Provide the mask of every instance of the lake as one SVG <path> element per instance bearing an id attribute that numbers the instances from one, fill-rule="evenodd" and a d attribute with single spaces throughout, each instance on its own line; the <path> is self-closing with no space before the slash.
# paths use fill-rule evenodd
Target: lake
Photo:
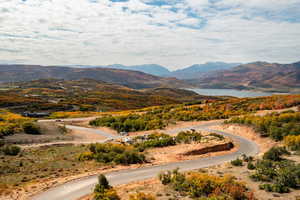
<path id="1" fill-rule="evenodd" d="M 239 98 L 246 97 L 253 97 L 266 96 L 270 96 L 276 93 L 259 92 L 243 90 L 227 89 L 202 89 L 199 88 L 195 89 L 187 89 L 193 91 L 201 95 L 214 96 L 228 96 L 241 97 Z"/>

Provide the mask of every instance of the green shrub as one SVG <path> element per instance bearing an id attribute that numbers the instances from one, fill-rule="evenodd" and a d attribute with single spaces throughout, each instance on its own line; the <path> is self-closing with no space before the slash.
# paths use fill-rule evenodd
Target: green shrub
<path id="1" fill-rule="evenodd" d="M 4 136 L 13 135 L 16 131 L 16 129 L 17 125 L 15 124 L 4 124 L 6 125 L 1 125 L 0 128 L 0 138 Z"/>
<path id="2" fill-rule="evenodd" d="M 208 135 L 218 138 L 219 140 L 223 140 L 226 138 L 224 136 L 216 133 L 211 133 Z"/>
<path id="3" fill-rule="evenodd" d="M 264 190 L 268 192 L 284 193 L 288 193 L 290 191 L 289 188 L 283 185 L 277 184 L 261 184 L 263 185 L 259 185 L 259 189 Z"/>
<path id="4" fill-rule="evenodd" d="M 23 129 L 25 133 L 30 134 L 37 135 L 41 134 L 40 127 L 37 125 L 31 122 L 27 122 L 23 124 Z"/>
<path id="5" fill-rule="evenodd" d="M 188 143 L 201 141 L 202 137 L 203 137 L 201 133 L 199 132 L 197 132 L 193 130 L 191 131 L 183 131 L 179 132 L 177 136 L 175 138 L 176 142 L 179 143 Z"/>
<path id="6" fill-rule="evenodd" d="M 237 159 L 231 161 L 231 164 L 234 166 L 243 166 L 243 161 L 241 159 L 237 158 Z"/>
<path id="7" fill-rule="evenodd" d="M 227 121 L 227 123 L 237 123 L 241 124 L 250 125 L 254 127 L 256 131 L 260 132 L 261 136 L 270 137 L 277 141 L 282 140 L 285 136 L 294 135 L 299 135 L 300 131 L 300 112 L 284 112 L 280 113 L 274 113 L 263 116 L 253 116 L 255 115 L 249 116 L 235 117 Z M 287 141 L 291 144 L 296 145 L 295 147 L 298 148 L 299 144 L 299 141 L 295 142 L 291 140 Z"/>
<path id="8" fill-rule="evenodd" d="M 117 194 L 115 190 L 109 185 L 109 183 L 106 178 L 103 174 L 100 174 L 98 177 L 98 183 L 95 187 L 94 192 L 94 200 L 120 200 L 120 198 Z"/>
<path id="9" fill-rule="evenodd" d="M 249 161 L 247 165 L 247 169 L 252 170 L 256 169 L 255 168 L 255 166 L 252 161 Z"/>
<path id="10" fill-rule="evenodd" d="M 92 152 L 83 152 L 85 153 L 81 153 L 78 158 L 79 161 L 85 161 L 92 160 L 94 157 Z"/>
<path id="11" fill-rule="evenodd" d="M 6 155 L 15 156 L 19 154 L 21 150 L 22 149 L 18 146 L 14 145 L 7 145 L 3 147 L 2 146 L 1 151 Z"/>
<path id="12" fill-rule="evenodd" d="M 82 160 L 81 161 L 94 159 L 98 162 L 105 163 L 112 163 L 128 165 L 131 164 L 142 163 L 146 161 L 145 155 L 142 153 L 138 152 L 138 150 L 132 146 L 131 145 L 117 144 L 106 143 L 104 144 L 100 144 L 96 143 L 98 144 L 91 144 L 89 147 L 90 152 L 85 152 L 79 155 L 79 160 Z"/>
<path id="13" fill-rule="evenodd" d="M 249 162 L 253 161 L 253 157 L 252 156 L 248 156 L 245 154 L 242 155 L 242 160 L 245 162 Z"/>
<path id="14" fill-rule="evenodd" d="M 278 161 L 282 160 L 282 155 L 289 155 L 290 153 L 283 147 L 272 147 L 272 148 L 265 153 L 264 152 L 263 159 L 267 160 Z"/>
<path id="15" fill-rule="evenodd" d="M 170 183 L 171 181 L 171 176 L 172 174 L 169 170 L 168 172 L 160 173 L 159 175 L 159 179 L 163 185 L 166 185 Z"/>
<path id="16" fill-rule="evenodd" d="M 137 139 L 136 137 L 134 146 L 138 149 L 140 150 L 138 151 L 143 151 L 148 148 L 160 147 L 164 147 L 169 146 L 176 145 L 175 139 L 169 135 L 161 133 L 154 133 L 149 135 L 148 135 L 146 140 L 138 141 L 140 140 L 138 136 Z"/>

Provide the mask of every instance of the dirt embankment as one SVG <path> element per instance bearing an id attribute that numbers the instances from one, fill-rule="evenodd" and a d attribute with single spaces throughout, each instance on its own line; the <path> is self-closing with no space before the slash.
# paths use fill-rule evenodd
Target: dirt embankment
<path id="1" fill-rule="evenodd" d="M 184 155 L 188 155 L 186 156 L 193 155 L 200 155 L 208 153 L 212 153 L 216 152 L 225 151 L 232 150 L 230 149 L 234 148 L 234 144 L 231 142 L 227 142 L 223 144 L 218 144 L 211 146 L 206 147 L 189 151 L 183 154 Z"/>
<path id="2" fill-rule="evenodd" d="M 278 143 L 271 139 L 266 137 L 261 137 L 259 133 L 255 132 L 253 128 L 244 125 L 232 124 L 221 124 L 223 125 L 218 125 L 210 127 L 211 129 L 218 130 L 222 131 L 227 132 L 241 136 L 251 140 L 257 143 L 259 147 L 260 153 L 260 155 L 267 151 L 268 150 L 272 147 L 278 144 Z"/>

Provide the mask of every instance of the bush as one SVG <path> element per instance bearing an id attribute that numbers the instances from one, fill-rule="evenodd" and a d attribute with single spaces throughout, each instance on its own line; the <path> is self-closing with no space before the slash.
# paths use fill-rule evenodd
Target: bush
<path id="1" fill-rule="evenodd" d="M 85 152 L 79 155 L 79 160 L 81 161 L 94 159 L 98 162 L 107 163 L 112 163 L 128 165 L 131 164 L 142 163 L 146 161 L 145 155 L 142 153 L 138 152 L 138 150 L 132 146 L 131 145 L 115 144 L 108 143 L 104 144 L 100 144 L 96 143 L 98 144 L 91 144 L 89 148 L 90 152 Z"/>
<path id="2" fill-rule="evenodd" d="M 300 148 L 300 135 L 289 135 L 284 137 L 284 141 L 285 147 L 286 145 L 289 149 L 294 150 L 299 150 Z"/>
<path id="3" fill-rule="evenodd" d="M 155 197 L 150 194 L 147 194 L 139 192 L 140 193 L 138 193 L 131 195 L 130 194 L 129 200 L 155 200 Z"/>
<path id="4" fill-rule="evenodd" d="M 245 162 L 249 162 L 253 161 L 253 157 L 252 156 L 248 156 L 244 154 L 242 156 L 242 160 Z"/>
<path id="5" fill-rule="evenodd" d="M 18 125 L 9 123 L 3 123 L 5 124 L 0 124 L 0 138 L 4 136 L 13 135 L 16 131 L 16 126 Z"/>
<path id="6" fill-rule="evenodd" d="M 98 183 L 95 187 L 94 192 L 94 200 L 120 200 L 120 198 L 117 194 L 115 190 L 109 185 L 109 183 L 106 178 L 103 174 L 100 174 L 98 177 Z"/>
<path id="7" fill-rule="evenodd" d="M 15 156 L 19 154 L 21 150 L 22 149 L 18 146 L 14 145 L 9 145 L 2 147 L 1 150 L 5 155 Z"/>
<path id="8" fill-rule="evenodd" d="M 280 113 L 274 113 L 263 116 L 245 116 L 232 118 L 231 120 L 227 121 L 227 123 L 237 123 L 241 124 L 250 125 L 254 127 L 261 135 L 262 136 L 270 137 L 277 141 L 281 140 L 286 136 L 295 135 L 299 135 L 300 131 L 300 112 L 284 112 Z M 297 148 L 298 148 L 299 144 L 299 139 L 297 140 L 293 140 L 297 138 L 288 138 L 287 141 L 289 144 Z"/>
<path id="9" fill-rule="evenodd" d="M 83 152 L 85 153 L 81 153 L 78 158 L 79 161 L 86 161 L 91 160 L 95 157 L 93 157 L 93 153 L 91 152 Z"/>
<path id="10" fill-rule="evenodd" d="M 282 155 L 289 155 L 290 153 L 283 147 L 272 147 L 272 148 L 265 153 L 264 152 L 263 159 L 267 160 L 278 161 L 282 160 Z"/>
<path id="11" fill-rule="evenodd" d="M 233 166 L 243 166 L 243 161 L 241 159 L 237 158 L 236 160 L 232 160 L 231 163 Z"/>
<path id="12" fill-rule="evenodd" d="M 148 148 L 160 147 L 164 147 L 169 146 L 176 145 L 175 139 L 172 137 L 166 134 L 160 133 L 154 133 L 149 135 L 148 135 L 146 140 L 145 141 L 137 142 L 134 144 L 135 147 L 139 149 L 139 151 L 143 151 Z M 137 137 L 136 140 L 137 141 L 139 140 L 139 137 Z"/>
<path id="13" fill-rule="evenodd" d="M 264 190 L 268 192 L 284 193 L 288 193 L 290 191 L 289 188 L 283 185 L 277 184 L 261 184 L 263 185 L 259 185 L 259 189 Z"/>
<path id="14" fill-rule="evenodd" d="M 252 170 L 256 169 L 255 168 L 255 166 L 252 162 L 251 160 L 249 163 L 248 161 L 247 168 L 247 169 Z"/>
<path id="15" fill-rule="evenodd" d="M 223 140 L 226 138 L 224 136 L 216 133 L 211 133 L 208 135 L 218 138 L 219 140 Z"/>
<path id="16" fill-rule="evenodd" d="M 27 122 L 23 124 L 23 129 L 25 133 L 30 134 L 37 135 L 41 134 L 40 127 L 37 125 L 31 122 Z"/>
<path id="17" fill-rule="evenodd" d="M 187 174 L 183 174 L 178 172 L 178 170 L 173 170 L 175 171 L 165 173 L 160 175 L 160 180 L 165 182 L 163 184 L 170 185 L 175 191 L 180 191 L 181 195 L 188 195 L 192 198 L 198 199 L 200 197 L 205 198 L 203 197 L 228 197 L 224 199 L 242 200 L 246 200 L 251 199 L 251 193 L 247 192 L 247 188 L 241 183 L 237 182 L 234 178 L 230 176 L 220 177 L 198 172 L 191 172 Z M 216 198 L 214 199 L 220 199 Z"/>
<path id="18" fill-rule="evenodd" d="M 166 185 L 170 183 L 171 181 L 171 177 L 172 173 L 169 171 L 167 172 L 166 172 L 159 174 L 159 179 L 163 185 Z"/>
<path id="19" fill-rule="evenodd" d="M 201 133 L 199 132 L 197 132 L 193 130 L 191 131 L 183 131 L 179 132 L 177 136 L 175 138 L 176 142 L 179 143 L 188 143 L 201 141 L 202 137 L 203 137 Z"/>

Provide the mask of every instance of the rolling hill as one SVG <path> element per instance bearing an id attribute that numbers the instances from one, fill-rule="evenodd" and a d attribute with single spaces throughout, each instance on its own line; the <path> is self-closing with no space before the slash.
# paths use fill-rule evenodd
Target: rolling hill
<path id="1" fill-rule="evenodd" d="M 240 65 L 229 70 L 220 71 L 213 73 L 211 73 L 204 77 L 197 79 L 190 80 L 189 82 L 195 84 L 200 87 L 205 88 L 224 88 L 247 89 L 255 89 L 269 91 L 294 92 L 300 91 L 300 62 L 289 64 L 284 64 L 261 62 L 255 62 L 253 63 Z"/>
<path id="2" fill-rule="evenodd" d="M 152 88 L 140 90 L 133 89 L 123 86 L 90 79 L 71 80 L 49 79 L 43 79 L 26 82 L 20 82 L 14 83 L 14 87 L 9 88 L 8 84 L 6 90 L 0 90 L 0 108 L 6 108 L 17 112 L 30 111 L 46 111 L 50 112 L 61 111 L 109 111 L 133 109 L 159 105 L 176 104 L 186 102 L 190 102 L 206 100 L 215 100 L 220 98 L 199 95 L 194 92 L 181 89 L 169 88 Z M 5 84 L 2 84 L 2 88 L 4 88 Z"/>
<path id="3" fill-rule="evenodd" d="M 125 70 L 120 69 L 102 68 L 74 68 L 68 67 L 50 66 L 28 65 L 0 65 L 0 82 L 12 82 L 29 81 L 41 79 L 47 79 L 52 78 L 70 80 L 77 80 L 86 78 L 91 79 L 122 85 L 132 88 L 139 89 L 143 88 L 166 87 L 176 87 L 181 88 L 188 87 L 188 84 L 174 78 L 164 78 L 152 75 L 137 71 Z"/>

